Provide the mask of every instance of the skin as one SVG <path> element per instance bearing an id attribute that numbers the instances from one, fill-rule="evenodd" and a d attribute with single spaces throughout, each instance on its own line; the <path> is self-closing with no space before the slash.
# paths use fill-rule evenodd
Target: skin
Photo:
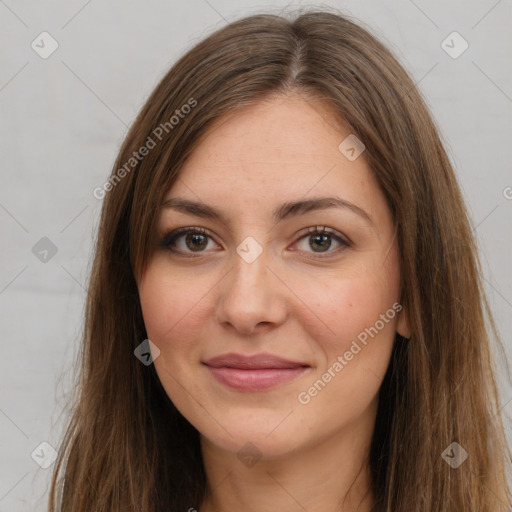
<path id="1" fill-rule="evenodd" d="M 221 211 L 228 223 L 166 208 L 160 212 L 155 249 L 138 284 L 142 310 L 148 336 L 161 352 L 153 364 L 166 391 L 180 412 L 199 430 L 209 490 L 199 512 L 240 510 L 257 511 L 369 511 L 372 505 L 367 458 L 377 410 L 377 394 L 389 362 L 395 331 L 408 335 L 408 324 L 403 310 L 388 322 L 349 362 L 306 405 L 299 402 L 298 395 L 311 387 L 351 346 L 353 341 L 399 301 L 400 275 L 398 252 L 390 210 L 363 155 L 350 162 L 337 147 L 352 132 L 337 123 L 324 104 L 289 93 L 241 109 L 221 120 L 197 146 L 165 199 L 180 197 L 203 202 Z M 310 365 L 308 369 L 293 380 L 263 391 L 236 391 L 217 382 L 201 361 L 230 351 L 249 355 L 265 352 Z M 345 207 L 312 211 L 276 222 L 270 214 L 283 202 L 335 195 L 356 205 L 370 216 L 372 223 Z M 207 238 L 190 242 L 184 234 L 174 244 L 175 253 L 158 243 L 167 231 L 189 226 L 207 229 Z M 250 235 L 263 249 L 259 257 L 249 264 L 235 250 Z M 309 236 L 306 229 L 324 226 L 351 244 L 347 246 L 329 237 L 323 251 L 316 235 Z M 255 464 L 244 464 L 236 455 L 250 442 L 260 458 Z"/>

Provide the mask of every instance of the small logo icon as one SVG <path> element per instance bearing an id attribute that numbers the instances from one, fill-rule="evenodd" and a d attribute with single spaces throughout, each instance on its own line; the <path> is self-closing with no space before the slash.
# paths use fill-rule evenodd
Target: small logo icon
<path id="1" fill-rule="evenodd" d="M 160 349 L 152 342 L 148 339 L 146 339 L 139 345 L 138 345 L 134 351 L 134 355 L 146 366 L 151 365 L 160 355 Z"/>
<path id="2" fill-rule="evenodd" d="M 260 256 L 263 251 L 263 249 L 257 241 L 253 237 L 249 236 L 242 241 L 237 247 L 236 251 L 244 261 L 248 263 L 252 263 Z"/>
<path id="3" fill-rule="evenodd" d="M 49 443 L 45 441 L 40 443 L 33 451 L 31 454 L 31 458 L 43 469 L 47 469 L 54 463 L 57 458 L 58 453 Z"/>
<path id="4" fill-rule="evenodd" d="M 338 147 L 339 151 L 350 161 L 355 161 L 365 150 L 365 146 L 359 138 L 355 134 L 351 134 L 341 142 Z"/>
<path id="5" fill-rule="evenodd" d="M 46 263 L 57 253 L 58 249 L 56 245 L 47 237 L 42 237 L 32 248 L 32 252 L 41 262 Z"/>
<path id="6" fill-rule="evenodd" d="M 32 48 L 41 58 L 46 59 L 50 57 L 58 48 L 58 42 L 47 32 L 45 31 L 40 34 L 32 41 L 31 46 Z"/>
<path id="7" fill-rule="evenodd" d="M 466 51 L 469 46 L 468 42 L 462 37 L 460 33 L 453 31 L 441 42 L 441 47 L 452 59 L 456 59 L 462 55 Z"/>
<path id="8" fill-rule="evenodd" d="M 468 457 L 468 452 L 460 445 L 456 442 L 452 442 L 443 452 L 441 455 L 444 460 L 454 469 L 458 468 Z"/>
<path id="9" fill-rule="evenodd" d="M 237 452 L 237 456 L 240 461 L 245 465 L 250 468 L 253 466 L 261 459 L 262 455 L 261 451 L 252 443 L 248 442 Z"/>

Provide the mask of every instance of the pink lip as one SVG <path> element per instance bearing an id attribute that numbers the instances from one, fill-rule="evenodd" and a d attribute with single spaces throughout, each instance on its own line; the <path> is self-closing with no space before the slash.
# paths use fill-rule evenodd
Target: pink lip
<path id="1" fill-rule="evenodd" d="M 302 373 L 309 368 L 309 364 L 288 360 L 269 354 L 259 354 L 252 356 L 244 356 L 239 354 L 229 353 L 209 359 L 204 363 L 217 381 L 234 389 L 252 391 L 267 389 L 289 381 Z"/>

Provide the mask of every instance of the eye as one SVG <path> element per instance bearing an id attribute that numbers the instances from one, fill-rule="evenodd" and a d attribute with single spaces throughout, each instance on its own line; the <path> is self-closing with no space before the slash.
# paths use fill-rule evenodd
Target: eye
<path id="1" fill-rule="evenodd" d="M 190 256 L 194 253 L 200 253 L 204 252 L 209 248 L 214 250 L 215 247 L 209 247 L 211 241 L 214 246 L 219 247 L 205 228 L 197 227 L 185 227 L 166 233 L 159 244 L 174 253 L 183 255 Z M 303 252 L 313 252 L 318 258 L 328 257 L 338 253 L 345 248 L 352 245 L 337 232 L 324 227 L 312 227 L 307 230 L 306 234 L 302 235 L 295 244 L 299 246 L 299 250 Z M 339 246 L 333 250 L 331 250 L 333 242 Z M 302 249 L 299 244 L 303 245 Z"/>
<path id="2" fill-rule="evenodd" d="M 320 255 L 326 252 L 328 257 L 339 252 L 345 248 L 350 246 L 349 242 L 340 236 L 336 232 L 325 227 L 313 227 L 308 229 L 306 234 L 300 238 L 296 245 L 304 244 L 300 251 L 310 252 L 307 249 L 313 249 L 313 253 L 318 254 L 322 257 L 327 257 Z M 339 246 L 334 250 L 330 250 L 332 246 L 333 241 Z"/>
<path id="3" fill-rule="evenodd" d="M 204 228 L 194 227 L 187 227 L 185 228 L 181 228 L 166 234 L 163 238 L 160 244 L 172 252 L 179 253 L 198 253 L 203 252 L 209 246 L 209 240 L 214 241 Z"/>

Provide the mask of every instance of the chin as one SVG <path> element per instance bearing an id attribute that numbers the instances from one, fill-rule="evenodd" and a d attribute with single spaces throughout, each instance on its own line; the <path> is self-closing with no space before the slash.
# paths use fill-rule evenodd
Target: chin
<path id="1" fill-rule="evenodd" d="M 276 458 L 287 454 L 293 451 L 301 444 L 297 436 L 297 430 L 291 437 L 289 428 L 275 427 L 280 424 L 278 420 L 271 427 L 266 423 L 262 423 L 259 428 L 255 428 L 254 422 L 242 422 L 235 425 L 230 424 L 229 430 L 229 434 L 222 429 L 211 432 L 205 432 L 199 431 L 203 440 L 214 445 L 218 448 L 236 454 L 240 457 L 252 455 L 256 457 L 264 457 L 268 459 Z"/>

